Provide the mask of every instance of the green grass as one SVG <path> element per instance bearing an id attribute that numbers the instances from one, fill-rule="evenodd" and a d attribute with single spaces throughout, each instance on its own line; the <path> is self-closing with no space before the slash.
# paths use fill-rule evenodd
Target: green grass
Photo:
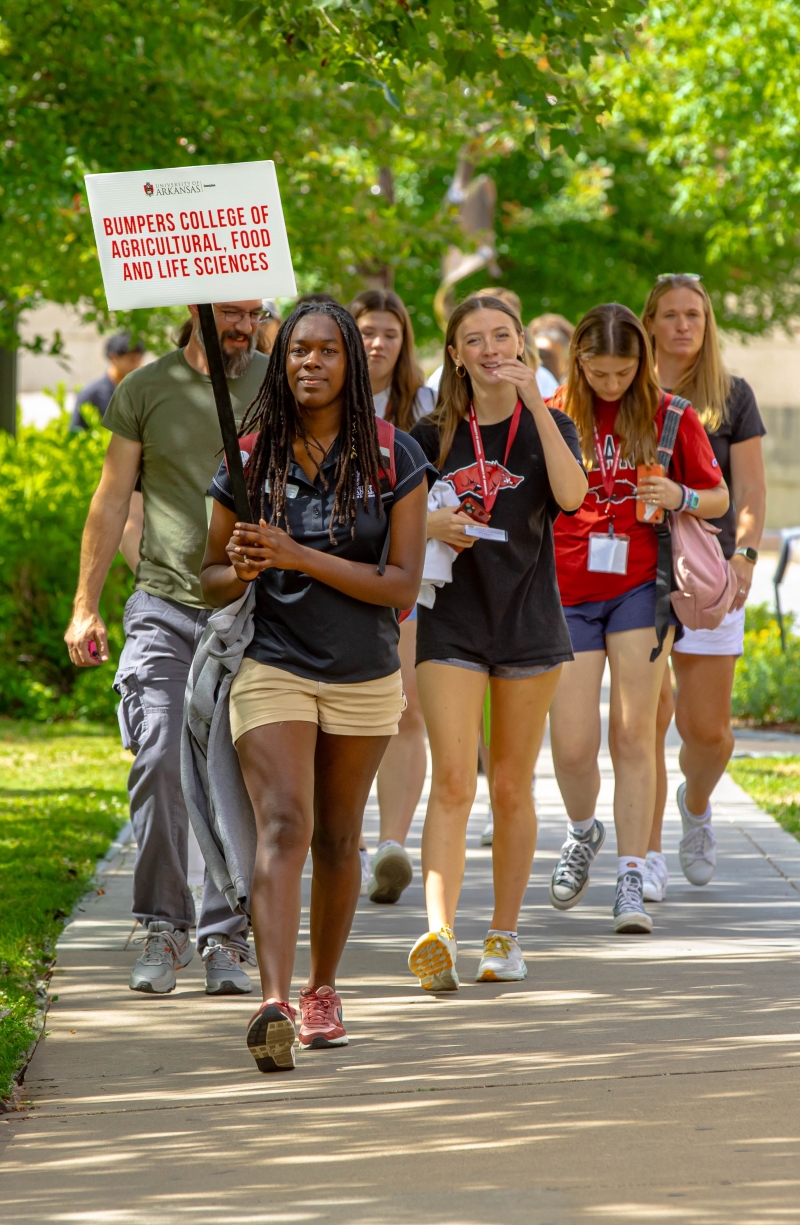
<path id="1" fill-rule="evenodd" d="M 800 756 L 784 757 L 745 758 L 732 761 L 729 767 L 732 777 L 762 809 L 774 817 L 787 832 L 800 839 Z"/>
<path id="2" fill-rule="evenodd" d="M 122 750 L 117 733 L 107 726 L 88 724 L 21 724 L 0 719 L 0 1099 L 12 1089 L 12 1079 L 35 1035 L 36 985 L 48 971 L 63 922 L 92 880 L 96 862 L 126 820 L 128 808 L 125 784 L 131 756 Z"/>

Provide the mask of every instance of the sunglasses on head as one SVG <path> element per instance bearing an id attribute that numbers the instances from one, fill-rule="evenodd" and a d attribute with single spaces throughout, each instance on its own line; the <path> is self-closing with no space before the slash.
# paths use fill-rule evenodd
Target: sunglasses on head
<path id="1" fill-rule="evenodd" d="M 703 278 L 702 274 L 688 273 L 667 273 L 663 274 L 659 274 L 656 279 L 658 283 L 670 280 L 681 278 L 691 280 L 691 281 L 702 282 Z"/>

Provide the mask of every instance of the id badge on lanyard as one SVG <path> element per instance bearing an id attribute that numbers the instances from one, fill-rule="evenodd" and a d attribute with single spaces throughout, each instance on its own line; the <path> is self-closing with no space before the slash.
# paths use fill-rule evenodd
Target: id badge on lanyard
<path id="1" fill-rule="evenodd" d="M 592 572 L 626 575 L 630 538 L 626 535 L 617 535 L 614 531 L 613 520 L 609 514 L 607 533 L 590 533 L 587 569 Z M 621 454 L 621 443 L 616 444 L 612 469 L 608 470 L 596 427 L 594 432 L 595 450 L 604 488 L 609 502 L 613 493 Z"/>

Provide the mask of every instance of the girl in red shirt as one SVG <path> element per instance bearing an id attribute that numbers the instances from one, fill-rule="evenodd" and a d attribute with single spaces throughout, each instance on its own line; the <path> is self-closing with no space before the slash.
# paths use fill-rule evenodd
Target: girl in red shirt
<path id="1" fill-rule="evenodd" d="M 606 835 L 594 812 L 600 784 L 597 757 L 601 740 L 600 691 L 607 659 L 611 675 L 609 742 L 615 776 L 614 814 L 619 856 L 614 921 L 616 932 L 651 932 L 652 920 L 643 907 L 642 880 L 656 790 L 656 716 L 661 685 L 677 622 L 673 619 L 661 652 L 654 661 L 657 542 L 653 525 L 636 517 L 637 498 L 651 515 L 664 510 L 687 510 L 701 518 L 717 518 L 728 508 L 728 491 L 703 428 L 691 406 L 682 416 L 668 475 L 637 478 L 637 464 L 654 464 L 667 398 L 657 384 L 648 338 L 640 321 L 623 305 L 609 304 L 593 308 L 578 324 L 571 345 L 568 381 L 557 393 L 560 406 L 576 423 L 590 485 L 581 509 L 574 516 L 560 516 L 554 527 L 558 581 L 576 659 L 564 666 L 549 721 L 556 774 L 569 819 L 568 836 L 551 880 L 550 895 L 554 907 L 567 910 L 579 901 L 588 887 L 590 865 Z"/>

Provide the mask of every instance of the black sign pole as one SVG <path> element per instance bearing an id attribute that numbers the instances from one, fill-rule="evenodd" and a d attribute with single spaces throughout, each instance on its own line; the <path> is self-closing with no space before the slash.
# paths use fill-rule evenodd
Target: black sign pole
<path id="1" fill-rule="evenodd" d="M 253 521 L 240 451 L 237 428 L 232 406 L 212 304 L 198 304 L 199 316 L 209 371 L 222 437 L 236 513 L 239 521 L 247 523 Z"/>

